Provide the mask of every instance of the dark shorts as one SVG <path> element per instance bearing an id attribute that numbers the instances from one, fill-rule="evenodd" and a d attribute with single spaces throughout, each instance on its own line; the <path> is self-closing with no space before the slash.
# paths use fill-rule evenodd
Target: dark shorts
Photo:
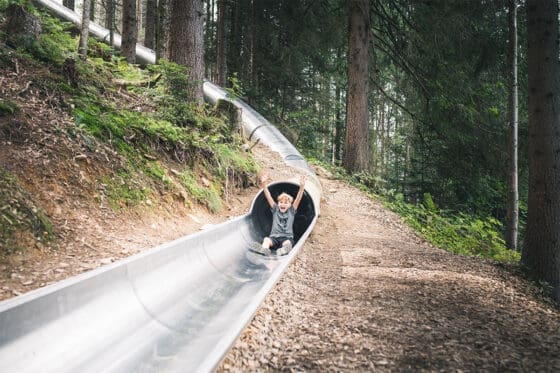
<path id="1" fill-rule="evenodd" d="M 283 242 L 287 240 L 289 240 L 291 244 L 292 248 L 294 245 L 294 241 L 292 238 L 286 237 L 269 237 L 273 243 L 271 249 L 277 249 L 282 246 Z"/>

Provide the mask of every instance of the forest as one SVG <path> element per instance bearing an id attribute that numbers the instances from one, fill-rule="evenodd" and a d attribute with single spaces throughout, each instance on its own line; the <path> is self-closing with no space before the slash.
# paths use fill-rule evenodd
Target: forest
<path id="1" fill-rule="evenodd" d="M 121 49 L 108 52 L 136 64 L 136 42 L 154 50 L 158 61 L 168 61 L 187 68 L 185 99 L 201 105 L 204 78 L 227 88 L 272 121 L 308 158 L 339 168 L 372 193 L 381 196 L 436 243 L 460 252 L 513 261 L 520 259 L 554 288 L 559 286 L 558 249 L 554 243 L 560 231 L 553 206 L 558 197 L 554 187 L 556 180 L 555 131 L 542 129 L 540 121 L 532 126 L 542 139 L 531 137 L 529 118 L 530 41 L 528 5 L 525 1 L 407 1 L 345 1 L 325 0 L 292 1 L 216 0 L 183 2 L 169 0 L 63 1 L 65 6 L 80 13 L 86 26 L 90 19 L 111 31 L 105 40 L 110 43 L 116 34 L 123 34 Z M 88 28 L 82 27 L 78 53 L 82 59 L 88 56 Z M 531 184 L 534 189 L 534 215 L 530 220 Z M 468 242 L 473 234 L 482 237 L 482 244 Z M 425 221 L 445 221 L 436 228 Z M 539 59 L 542 47 L 536 44 L 535 58 Z M 530 172 L 531 159 L 539 172 Z M 553 211 L 543 217 L 542 210 L 550 207 Z M 539 153 L 544 147 L 552 153 Z M 4 5 L 21 3 L 9 0 Z M 544 74 L 537 66 L 535 74 Z"/>
<path id="2" fill-rule="evenodd" d="M 541 104 L 553 111 L 555 97 L 546 104 L 527 93 L 532 77 L 540 92 L 550 85 L 558 64 L 540 68 L 542 60 L 548 58 L 537 35 L 543 31 L 544 14 L 557 15 L 557 3 L 532 1 L 438 1 L 378 0 L 344 1 L 326 0 L 290 1 L 219 0 L 199 1 L 126 1 L 122 3 L 90 0 L 85 2 L 89 18 L 123 34 L 122 56 L 133 62 L 135 41 L 155 50 L 157 57 L 187 66 L 192 89 L 191 100 L 202 100 L 200 85 L 204 77 L 229 88 L 273 122 L 308 158 L 341 167 L 374 194 L 383 195 L 414 223 L 420 224 L 432 211 L 445 218 L 454 229 L 433 232 L 434 240 L 441 243 L 467 226 L 476 228 L 458 239 L 466 242 L 472 233 L 488 237 L 490 249 L 471 250 L 476 255 L 488 250 L 490 257 L 516 257 L 515 253 L 493 254 L 494 245 L 522 253 L 523 262 L 556 290 L 560 286 L 557 238 L 559 234 L 557 179 L 557 125 L 535 115 L 531 124 L 529 111 L 541 112 Z M 64 1 L 68 7 L 80 6 L 72 1 Z M 420 206 L 429 212 L 415 210 L 409 206 Z M 531 19 L 538 25 L 531 29 Z"/>
<path id="3" fill-rule="evenodd" d="M 560 119 L 557 115 L 560 95 L 560 5 L 555 0 L 0 0 L 0 371 L 13 372 L 45 368 L 54 371 L 237 371 L 558 371 L 560 367 Z M 294 192 L 300 211 L 294 210 L 294 239 L 282 254 L 259 255 L 250 249 L 267 234 L 268 210 L 275 207 L 265 189 L 275 195 Z"/>

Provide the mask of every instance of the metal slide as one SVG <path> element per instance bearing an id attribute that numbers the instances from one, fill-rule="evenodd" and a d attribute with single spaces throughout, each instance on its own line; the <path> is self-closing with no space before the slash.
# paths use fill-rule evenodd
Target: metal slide
<path id="1" fill-rule="evenodd" d="M 207 372 L 215 369 L 248 323 L 264 299 L 301 247 L 315 225 L 319 213 L 320 185 L 317 178 L 298 151 L 265 119 L 240 100 L 231 100 L 242 112 L 242 119 L 246 132 L 280 154 L 288 164 L 307 173 L 309 178 L 294 226 L 296 244 L 288 256 L 271 259 L 247 252 L 248 243 L 261 240 L 270 228 L 270 211 L 261 190 L 254 199 L 249 213 L 196 234 L 187 236 L 131 257 L 0 303 L 0 372 Z M 213 104 L 220 99 L 228 99 L 225 91 L 210 83 L 204 83 L 205 98 Z M 295 194 L 298 188 L 297 182 L 287 180 L 274 183 L 269 187 L 273 196 L 283 191 Z"/>

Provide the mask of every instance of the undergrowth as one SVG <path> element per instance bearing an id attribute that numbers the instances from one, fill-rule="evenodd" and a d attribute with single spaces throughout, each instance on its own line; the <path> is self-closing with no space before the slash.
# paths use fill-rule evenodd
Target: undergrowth
<path id="1" fill-rule="evenodd" d="M 211 211 L 216 212 L 221 208 L 221 199 L 225 192 L 225 184 L 231 187 L 247 187 L 250 176 L 257 172 L 257 165 L 249 154 L 240 151 L 242 139 L 233 126 L 212 108 L 187 101 L 187 75 L 184 67 L 164 61 L 159 65 L 150 66 L 149 70 L 141 70 L 114 58 L 108 61 L 92 56 L 90 64 L 90 74 L 82 74 L 82 88 L 74 90 L 74 115 L 78 126 L 97 138 L 112 145 L 130 163 L 129 173 L 141 172 L 160 182 L 169 190 L 176 188 L 175 178 L 196 202 L 206 205 Z M 126 102 L 119 100 L 112 82 L 119 79 L 119 84 L 126 86 L 133 100 Z M 162 154 L 168 161 L 180 164 L 191 174 L 187 178 L 184 171 L 173 172 L 162 162 L 154 163 Z"/>
<path id="2" fill-rule="evenodd" d="M 389 191 L 382 195 L 374 193 L 370 186 L 365 185 L 363 175 L 348 175 L 344 170 L 321 162 L 322 167 L 329 169 L 336 177 L 343 179 L 359 188 L 365 193 L 402 217 L 404 221 L 429 242 L 440 248 L 457 254 L 482 257 L 508 263 L 517 263 L 520 258 L 520 252 L 508 250 L 502 237 L 502 225 L 500 221 L 491 217 L 481 217 L 473 216 L 460 212 L 444 210 L 437 207 L 429 193 L 425 193 L 422 203 L 416 204 L 407 203 L 404 199 L 402 194 Z"/>
<path id="3" fill-rule="evenodd" d="M 511 263 L 519 261 L 520 256 L 519 252 L 507 249 L 504 240 L 501 235 L 502 223 L 496 219 L 491 217 L 486 218 L 473 216 L 460 212 L 442 210 L 436 207 L 429 193 L 425 193 L 423 203 L 415 205 L 405 202 L 400 194 L 393 196 L 386 196 L 384 201 L 385 205 L 402 216 L 407 223 L 430 242 L 439 247 L 458 254 L 476 256 L 493 259 L 498 261 Z"/>
<path id="4" fill-rule="evenodd" d="M 108 187 L 108 195 L 112 208 L 135 205 L 144 201 L 154 188 L 146 187 L 140 188 L 126 185 L 143 174 L 152 178 L 156 189 L 175 191 L 182 186 L 196 202 L 204 204 L 213 212 L 219 211 L 226 181 L 231 188 L 247 186 L 250 175 L 256 173 L 257 167 L 249 154 L 239 151 L 242 139 L 225 119 L 212 108 L 187 101 L 189 87 L 186 67 L 164 61 L 145 70 L 128 64 L 123 59 L 113 55 L 108 47 L 90 37 L 88 61 L 83 62 L 66 52 L 67 48 L 61 47 L 57 49 L 61 56 L 50 56 L 58 65 L 61 60 L 72 58 L 74 84 L 63 79 L 57 82 L 61 91 L 71 93 L 73 109 L 77 127 L 94 137 L 110 145 L 127 160 L 128 168 L 119 171 L 118 182 L 105 181 Z M 64 28 L 50 26 L 50 31 L 55 34 L 64 32 Z M 181 170 L 173 173 L 168 164 L 177 164 Z M 49 19 L 48 24 L 57 24 L 57 20 Z M 181 177 L 187 171 L 191 173 L 191 177 Z M 70 43 L 74 49 L 75 40 Z M 53 39 L 63 40 L 62 36 Z M 161 158 L 162 162 L 153 162 Z"/>

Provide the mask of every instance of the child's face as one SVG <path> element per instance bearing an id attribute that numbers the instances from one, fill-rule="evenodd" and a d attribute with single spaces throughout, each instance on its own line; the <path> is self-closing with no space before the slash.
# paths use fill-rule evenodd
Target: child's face
<path id="1" fill-rule="evenodd" d="M 291 201 L 290 203 L 289 199 L 283 198 L 278 200 L 278 206 L 280 211 L 282 212 L 286 212 L 290 207 L 291 205 Z"/>

